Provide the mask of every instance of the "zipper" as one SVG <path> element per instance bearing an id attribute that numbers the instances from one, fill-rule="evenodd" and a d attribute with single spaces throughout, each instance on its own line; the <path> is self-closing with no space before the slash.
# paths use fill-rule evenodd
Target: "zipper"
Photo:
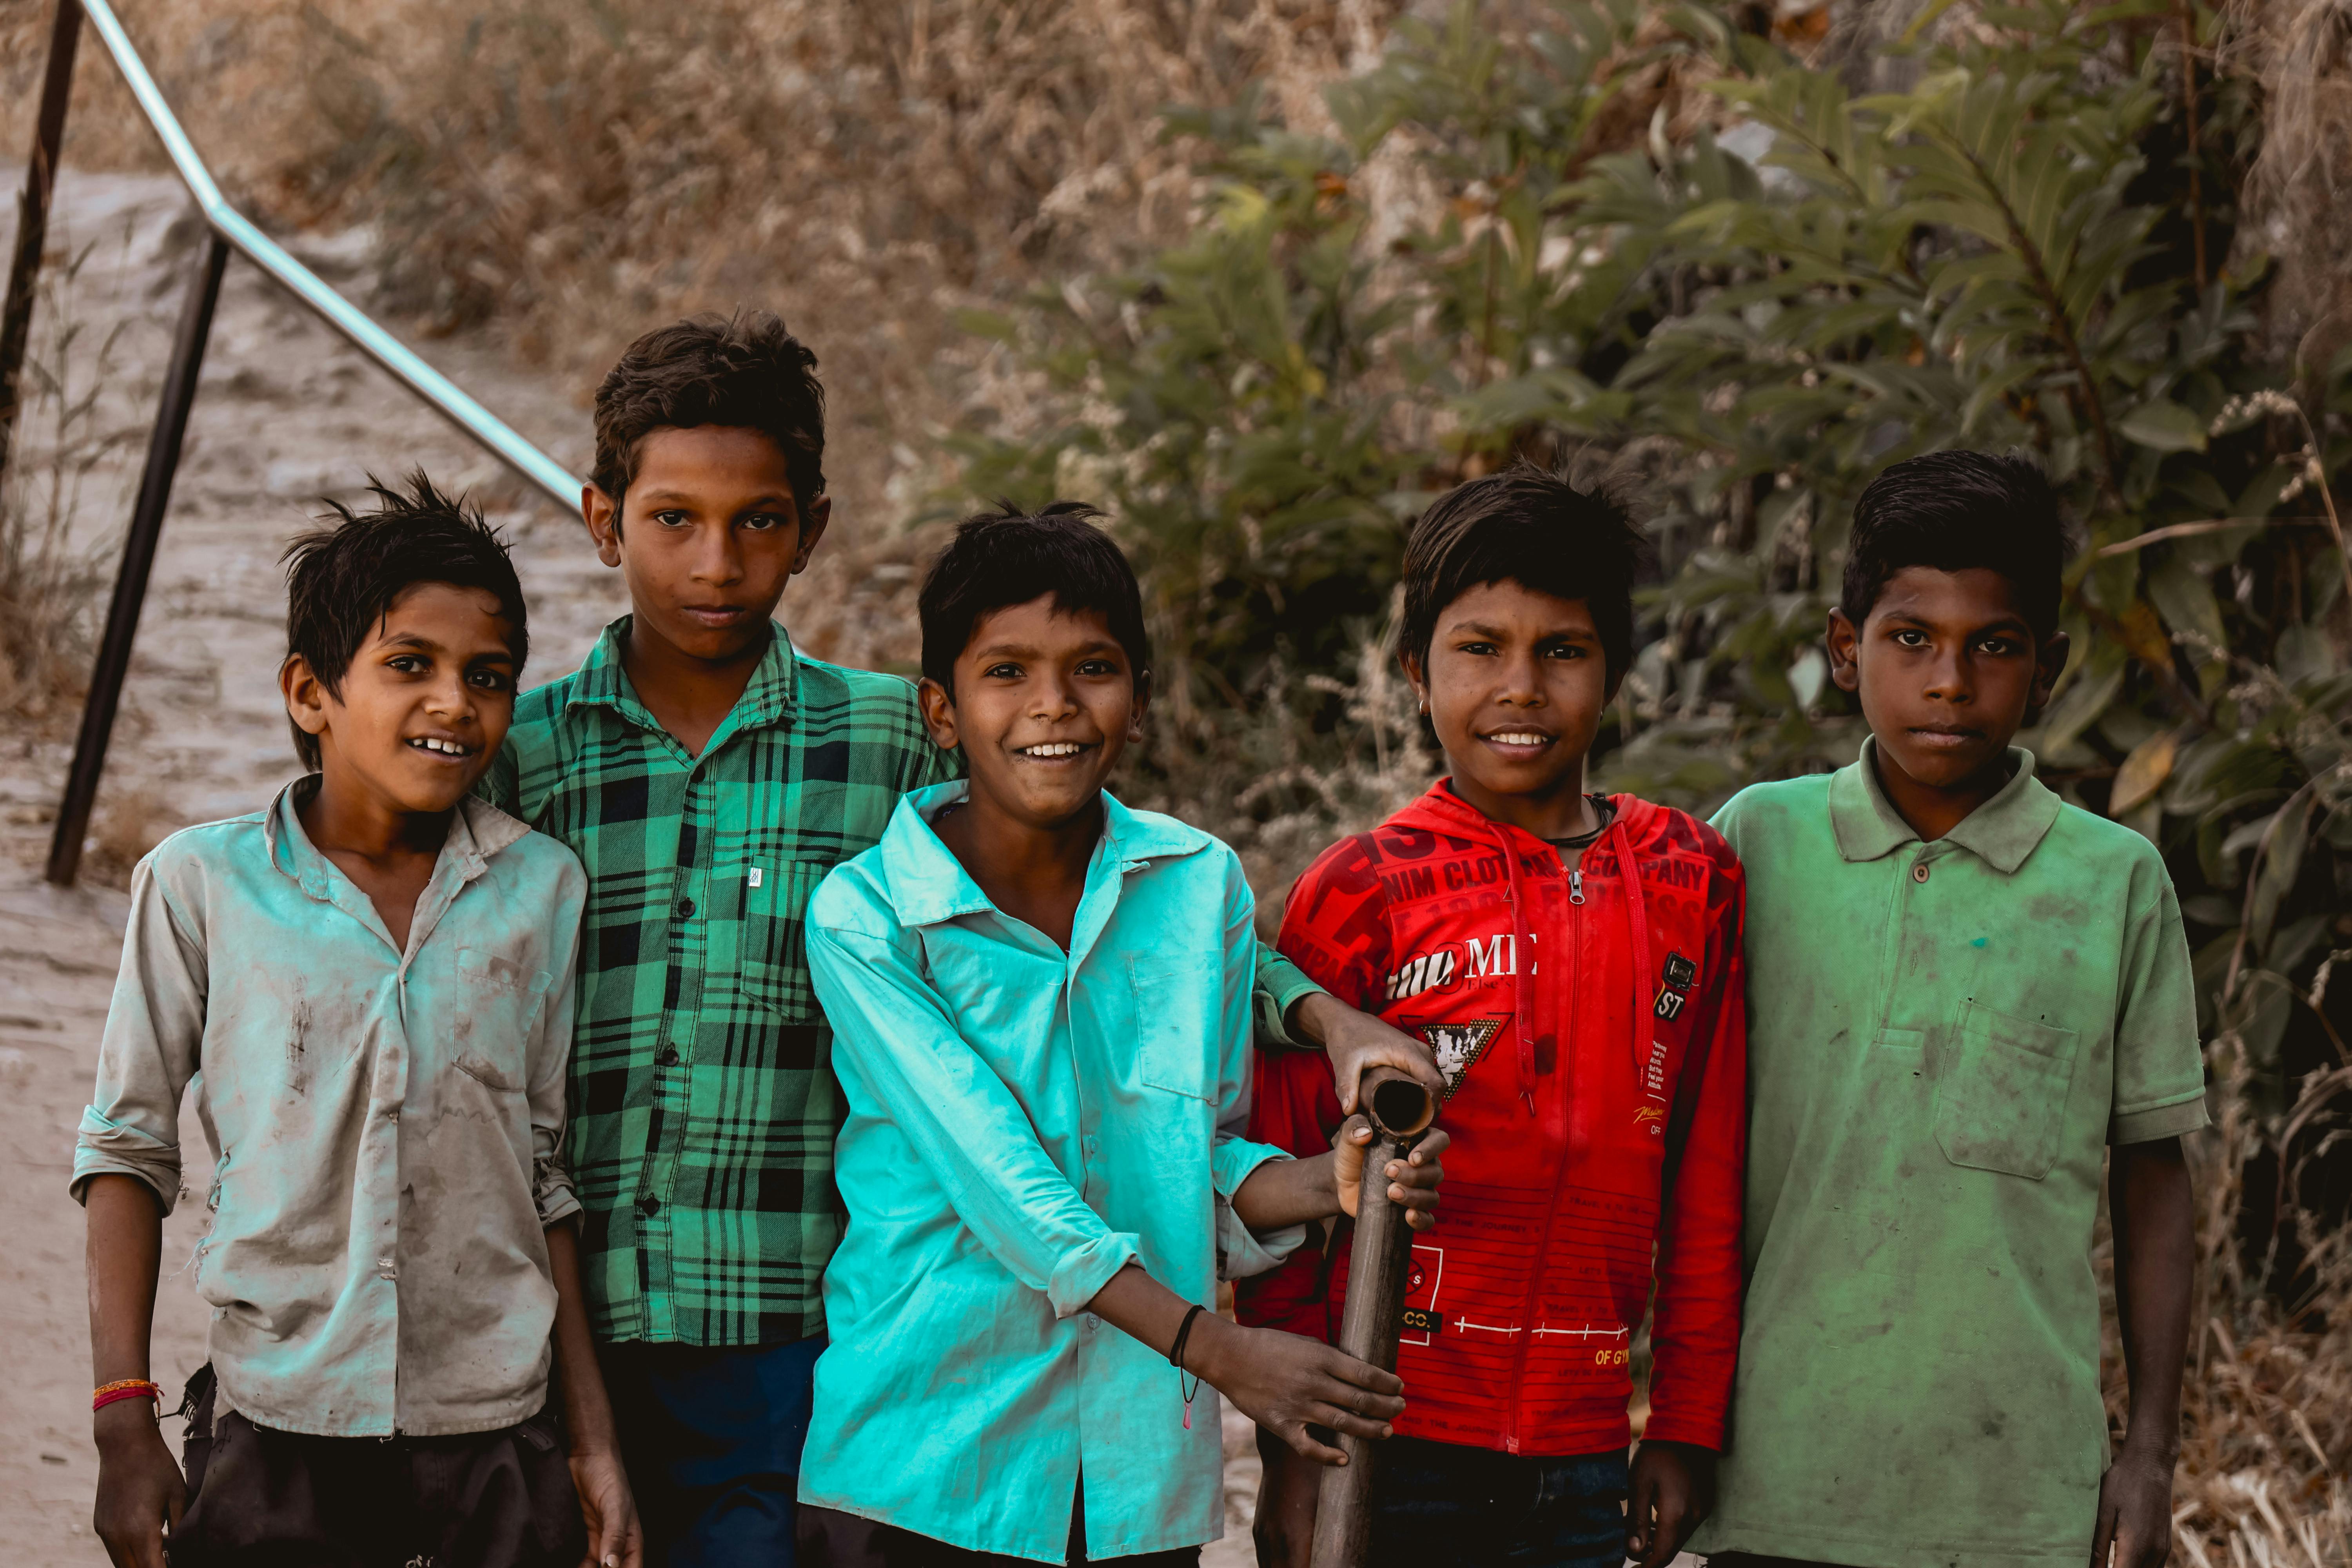
<path id="1" fill-rule="evenodd" d="M 1521 1418 L 1528 1358 L 1536 1338 L 1538 1298 L 1549 1257 L 1559 1204 L 1559 1195 L 1570 1149 L 1566 1106 L 1562 1107 L 1559 1152 L 1549 1183 L 1553 1200 L 1547 1204 L 1541 1237 L 1530 1267 L 1522 1303 L 1522 1322 L 1514 1357 L 1512 1389 L 1506 1433 L 1507 1453 L 1519 1453 Z M 1574 987 L 1585 956 L 1580 916 L 1570 914 L 1561 956 L 1567 959 L 1564 974 L 1555 975 L 1560 1005 L 1555 1007 L 1555 1072 L 1566 1085 L 1568 1043 L 1566 1037 L 1574 1016 Z M 1580 869 L 1570 872 L 1570 904 L 1580 907 L 1584 904 Z"/>

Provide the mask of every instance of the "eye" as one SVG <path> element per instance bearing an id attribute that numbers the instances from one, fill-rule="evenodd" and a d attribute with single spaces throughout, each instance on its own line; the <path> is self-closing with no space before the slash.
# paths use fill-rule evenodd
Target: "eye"
<path id="1" fill-rule="evenodd" d="M 742 519 L 739 526 L 750 531 L 765 531 L 779 530 L 787 526 L 790 520 L 779 514 L 769 512 L 751 513 Z"/>
<path id="2" fill-rule="evenodd" d="M 405 674 L 420 674 L 429 671 L 431 662 L 423 656 L 413 653 L 399 653 L 384 660 L 385 668 Z"/>
<path id="3" fill-rule="evenodd" d="M 1022 674 L 1021 667 L 1012 661 L 1001 661 L 985 668 L 981 673 L 983 679 L 1018 679 Z"/>
<path id="4" fill-rule="evenodd" d="M 1996 657 L 2007 657 L 2021 650 L 2016 639 L 2004 635 L 1992 635 L 1980 639 L 1978 646 L 1986 654 Z"/>
<path id="5" fill-rule="evenodd" d="M 506 691 L 512 688 L 512 677 L 503 670 L 486 667 L 469 671 L 467 678 L 468 684 L 488 691 Z"/>
<path id="6" fill-rule="evenodd" d="M 1588 650 L 1579 644 L 1570 643 L 1553 644 L 1545 650 L 1545 657 L 1561 659 L 1580 659 L 1588 657 Z"/>
<path id="7" fill-rule="evenodd" d="M 1491 642 L 1481 640 L 1474 640 L 1457 645 L 1457 651 L 1475 657 L 1492 657 L 1498 651 Z"/>
<path id="8" fill-rule="evenodd" d="M 1116 678 L 1120 672 L 1118 666 L 1113 661 L 1105 658 L 1092 658 L 1082 661 L 1076 669 L 1079 674 L 1095 678 Z"/>
<path id="9" fill-rule="evenodd" d="M 1891 639 L 1900 646 L 1907 647 L 1924 647 L 1927 642 L 1927 634 L 1918 628 L 1896 628 L 1890 634 Z"/>
<path id="10" fill-rule="evenodd" d="M 679 509 L 665 509 L 653 513 L 654 521 L 667 528 L 677 528 L 686 526 L 689 521 L 688 514 Z"/>

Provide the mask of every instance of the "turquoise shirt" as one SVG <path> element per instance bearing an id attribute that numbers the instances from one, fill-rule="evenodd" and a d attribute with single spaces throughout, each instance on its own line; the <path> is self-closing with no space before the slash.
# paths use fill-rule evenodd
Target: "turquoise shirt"
<path id="1" fill-rule="evenodd" d="M 823 1284 L 830 1345 L 818 1363 L 799 1498 L 977 1552 L 1061 1563 L 1080 1473 L 1085 1473 L 1087 1553 L 1095 1560 L 1194 1546 L 1222 1534 L 1221 1445 L 1215 1393 L 1203 1390 L 1189 1425 L 1166 1347 L 1145 1346 L 1083 1310 L 1118 1270 L 1133 1260 L 1181 1297 L 1213 1308 L 1217 1279 L 1272 1268 L 1299 1242 L 1303 1226 L 1255 1239 L 1232 1217 L 1229 1198 L 1261 1163 L 1286 1155 L 1240 1137 L 1249 1109 L 1254 900 L 1235 854 L 1211 836 L 1104 796 L 1105 820 L 1066 952 L 1029 924 L 1000 912 L 935 835 L 929 819 L 966 792 L 961 782 L 923 788 L 904 798 L 879 844 L 834 870 L 811 901 L 807 942 L 816 994 L 836 1033 L 834 1059 L 848 1110 L 836 1149 L 836 1178 L 850 1217 Z"/>

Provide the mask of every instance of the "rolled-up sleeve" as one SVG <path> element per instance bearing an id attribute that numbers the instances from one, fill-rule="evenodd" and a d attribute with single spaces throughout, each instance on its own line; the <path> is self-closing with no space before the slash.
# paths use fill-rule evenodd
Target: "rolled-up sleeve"
<path id="1" fill-rule="evenodd" d="M 812 905 L 806 948 L 817 998 L 835 1031 L 835 1059 L 845 1079 L 852 1075 L 877 1099 L 981 1244 L 1024 1285 L 1045 1293 L 1057 1318 L 1078 1313 L 1123 1267 L 1140 1258 L 1139 1237 L 1113 1230 L 1084 1200 L 1041 1145 L 1017 1099 L 961 1035 L 921 973 L 908 937 L 890 941 L 826 921 L 829 884 Z"/>
<path id="2" fill-rule="evenodd" d="M 536 1036 L 530 1043 L 528 1095 L 532 1142 L 534 1198 L 542 1226 L 557 1225 L 582 1211 L 562 1154 L 566 1119 L 566 1096 L 576 1007 L 576 969 L 587 879 L 575 862 L 560 880 L 558 896 L 551 914 L 550 951 L 556 960 L 546 1004 L 541 1010 Z"/>
<path id="3" fill-rule="evenodd" d="M 180 1098 L 199 1066 L 209 976 L 201 930 L 170 897 L 152 855 L 134 870 L 131 911 L 118 977 L 101 1042 L 94 1093 L 78 1129 L 70 1190 L 77 1201 L 86 1202 L 89 1179 L 103 1174 L 131 1175 L 153 1190 L 167 1214 L 177 1205 L 182 1166 L 178 1137 Z"/>
<path id="4" fill-rule="evenodd" d="M 1293 1158 L 1286 1150 L 1247 1140 L 1254 1070 L 1251 1022 L 1254 1010 L 1262 1029 L 1269 1009 L 1278 1027 L 1280 1015 L 1296 997 L 1318 989 L 1287 961 L 1258 941 L 1254 927 L 1255 901 L 1238 858 L 1230 858 L 1227 872 L 1223 1025 L 1218 1075 L 1218 1121 L 1212 1151 L 1212 1177 L 1215 1194 L 1219 1279 L 1230 1281 L 1277 1268 L 1304 1241 L 1307 1227 L 1299 1224 L 1260 1235 L 1251 1232 L 1233 1210 L 1232 1197 L 1262 1163 Z"/>

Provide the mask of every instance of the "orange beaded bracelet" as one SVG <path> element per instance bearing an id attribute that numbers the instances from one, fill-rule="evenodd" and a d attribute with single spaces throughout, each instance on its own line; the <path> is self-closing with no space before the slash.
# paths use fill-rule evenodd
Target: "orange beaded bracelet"
<path id="1" fill-rule="evenodd" d="M 93 1393 L 92 1409 L 94 1413 L 110 1404 L 128 1399 L 143 1397 L 159 1402 L 163 1392 L 159 1384 L 144 1379 L 124 1379 L 99 1386 Z"/>

